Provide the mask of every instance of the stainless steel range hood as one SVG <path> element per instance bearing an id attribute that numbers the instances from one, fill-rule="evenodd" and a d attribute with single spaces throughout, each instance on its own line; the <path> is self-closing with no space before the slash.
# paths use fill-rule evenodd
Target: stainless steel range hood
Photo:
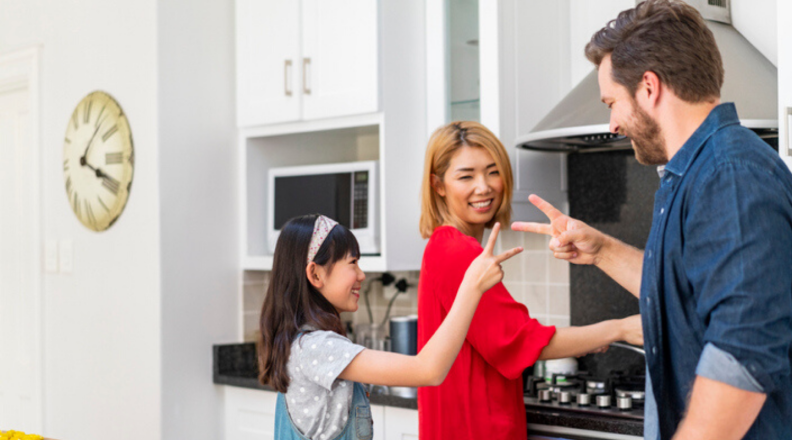
<path id="1" fill-rule="evenodd" d="M 701 12 L 714 35 L 722 56 L 725 72 L 725 80 L 721 92 L 721 102 L 735 102 L 743 125 L 754 130 L 763 138 L 778 138 L 777 103 L 777 68 L 729 24 L 730 20 L 728 0 L 687 0 Z M 536 125 L 531 133 L 516 140 L 516 146 L 530 150 L 568 152 L 590 152 L 608 149 L 626 149 L 631 148 L 629 139 L 609 133 L 609 110 L 600 100 L 600 96 L 596 70 L 594 70 Z"/>

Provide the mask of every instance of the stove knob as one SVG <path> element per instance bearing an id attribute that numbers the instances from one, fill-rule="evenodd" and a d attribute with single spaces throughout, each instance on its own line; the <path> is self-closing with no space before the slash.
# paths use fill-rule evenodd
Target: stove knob
<path id="1" fill-rule="evenodd" d="M 579 406 L 589 406 L 591 402 L 590 395 L 585 393 L 582 393 L 577 395 L 577 402 Z"/>
<path id="2" fill-rule="evenodd" d="M 562 404 L 570 404 L 571 402 L 571 395 L 569 391 L 561 391 L 559 395 L 559 403 Z"/>
<path id="3" fill-rule="evenodd" d="M 540 390 L 539 393 L 539 400 L 542 402 L 550 402 L 552 399 L 551 391 L 549 390 Z"/>
<path id="4" fill-rule="evenodd" d="M 632 409 L 632 399 L 629 397 L 618 397 L 617 400 L 617 406 L 619 410 L 627 411 Z"/>
<path id="5" fill-rule="evenodd" d="M 597 406 L 600 408 L 609 408 L 611 404 L 611 396 L 609 395 L 598 395 L 596 401 L 597 399 Z"/>

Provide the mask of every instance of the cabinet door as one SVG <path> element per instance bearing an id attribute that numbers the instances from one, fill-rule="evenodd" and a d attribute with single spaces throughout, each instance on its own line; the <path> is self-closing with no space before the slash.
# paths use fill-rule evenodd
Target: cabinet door
<path id="1" fill-rule="evenodd" d="M 378 111 L 378 17 L 377 0 L 303 0 L 302 23 L 303 38 L 301 67 L 303 71 L 303 119 L 313 119 L 374 112 Z"/>
<path id="2" fill-rule="evenodd" d="M 239 126 L 250 126 L 297 120 L 300 118 L 300 3 L 296 1 L 268 0 L 236 0 L 237 62 L 237 120 Z"/>
<path id="3" fill-rule="evenodd" d="M 372 440 L 384 440 L 386 427 L 385 420 L 385 406 L 371 404 L 371 413 L 373 425 L 373 435 Z"/>
<path id="4" fill-rule="evenodd" d="M 418 411 L 393 407 L 386 407 L 385 410 L 386 427 L 385 440 L 418 440 Z"/>
<path id="5" fill-rule="evenodd" d="M 225 403 L 225 440 L 274 440 L 274 427 L 277 398 L 277 393 L 264 391 L 225 386 Z"/>

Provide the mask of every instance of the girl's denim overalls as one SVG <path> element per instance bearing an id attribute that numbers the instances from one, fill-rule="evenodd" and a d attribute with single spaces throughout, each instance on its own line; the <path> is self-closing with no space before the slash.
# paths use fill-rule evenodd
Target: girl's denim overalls
<path id="1" fill-rule="evenodd" d="M 370 440 L 373 436 L 371 413 L 369 401 L 364 388 L 361 384 L 355 382 L 352 403 L 350 413 L 346 424 L 342 432 L 331 440 Z M 278 393 L 275 420 L 275 440 L 307 440 L 294 425 L 288 413 L 284 396 L 282 393 Z"/>

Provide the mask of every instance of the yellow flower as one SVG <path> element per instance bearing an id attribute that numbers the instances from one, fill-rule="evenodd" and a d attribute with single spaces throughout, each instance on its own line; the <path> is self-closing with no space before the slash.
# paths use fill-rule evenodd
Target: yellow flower
<path id="1" fill-rule="evenodd" d="M 34 434 L 26 434 L 21 431 L 10 430 L 5 432 L 0 433 L 0 440 L 42 440 L 43 438 L 42 436 Z"/>

